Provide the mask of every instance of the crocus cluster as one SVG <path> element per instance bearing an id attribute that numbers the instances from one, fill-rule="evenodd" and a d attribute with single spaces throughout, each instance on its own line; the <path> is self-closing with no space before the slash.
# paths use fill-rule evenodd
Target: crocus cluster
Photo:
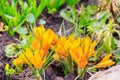
<path id="1" fill-rule="evenodd" d="M 96 43 L 94 40 L 92 43 L 89 37 L 81 38 L 80 37 L 74 38 L 74 36 L 71 36 L 67 38 L 63 36 L 62 38 L 61 36 L 57 44 L 54 49 L 56 52 L 55 56 L 53 57 L 57 59 L 62 58 L 67 58 L 69 54 L 73 60 L 78 66 L 79 68 L 83 68 L 87 65 L 88 61 L 88 59 L 94 55 L 94 48 L 96 44 Z"/>
<path id="2" fill-rule="evenodd" d="M 45 62 L 46 61 L 46 57 L 49 53 L 50 50 L 53 50 L 55 53 L 53 57 L 53 58 L 57 60 L 66 59 L 67 61 L 69 55 L 75 63 L 76 63 L 79 68 L 84 68 L 86 67 L 88 63 L 90 58 L 95 54 L 94 52 L 95 44 L 96 46 L 96 41 L 92 41 L 88 36 L 83 38 L 77 37 L 76 39 L 74 36 L 70 36 L 68 37 L 62 36 L 58 38 L 58 37 L 51 29 L 45 30 L 44 26 L 39 26 L 41 27 L 35 27 L 33 30 L 35 38 L 34 39 L 31 44 L 31 47 L 26 49 L 25 51 L 18 56 L 18 58 L 14 59 L 13 63 L 19 65 L 24 64 L 33 65 L 36 69 L 40 69 Z M 114 63 L 110 58 L 111 55 L 106 55 L 108 56 L 105 56 L 101 62 L 96 65 L 96 68 L 100 68 L 104 66 L 109 66 L 114 64 Z"/>
<path id="3" fill-rule="evenodd" d="M 40 69 L 45 62 L 46 60 L 46 58 L 48 54 L 47 54 L 49 50 L 51 47 L 52 46 L 56 44 L 58 39 L 57 35 L 50 29 L 46 30 L 45 30 L 44 26 L 39 26 L 41 27 L 35 27 L 33 30 L 35 38 L 34 39 L 31 44 L 31 47 L 26 49 L 23 53 L 20 54 L 18 58 L 14 59 L 13 63 L 19 65 L 25 64 L 25 63 L 29 65 L 35 65 L 33 66 L 37 69 Z"/>
<path id="4" fill-rule="evenodd" d="M 96 41 L 91 42 L 93 41 L 89 38 L 91 37 L 87 37 L 81 38 L 80 37 L 74 38 L 74 36 L 70 36 L 67 38 L 64 36 L 63 36 L 61 37 L 60 38 L 57 43 L 55 47 L 54 45 L 54 51 L 56 51 L 56 55 L 55 53 L 54 57 L 56 60 L 65 59 L 67 60 L 69 55 L 70 55 L 73 60 L 78 66 L 80 69 L 81 67 L 81 69 L 86 67 L 89 61 L 89 59 L 95 55 L 94 49 L 96 44 Z M 110 66 L 116 63 L 110 59 L 111 54 L 109 54 L 107 55 L 96 65 L 94 66 L 97 68 L 105 67 L 106 66 Z"/>

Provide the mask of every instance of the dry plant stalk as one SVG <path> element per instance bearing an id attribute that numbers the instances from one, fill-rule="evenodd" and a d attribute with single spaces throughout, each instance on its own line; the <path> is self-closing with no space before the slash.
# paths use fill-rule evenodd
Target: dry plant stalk
<path id="1" fill-rule="evenodd" d="M 114 18 L 118 17 L 120 14 L 120 0 L 110 0 L 110 2 L 107 2 L 107 0 L 98 0 L 98 4 L 99 10 L 107 10 L 111 12 Z"/>

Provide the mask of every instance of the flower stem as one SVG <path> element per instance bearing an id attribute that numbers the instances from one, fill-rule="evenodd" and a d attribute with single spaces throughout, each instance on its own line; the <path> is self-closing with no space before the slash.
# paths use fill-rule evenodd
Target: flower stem
<path id="1" fill-rule="evenodd" d="M 87 68 L 86 66 L 83 70 L 82 68 L 82 72 L 80 73 L 80 77 L 81 79 L 84 75 L 87 69 Z"/>
<path id="2" fill-rule="evenodd" d="M 36 80 L 42 80 L 41 74 L 40 76 L 38 69 L 37 71 L 36 69 L 36 73 L 35 76 Z"/>
<path id="3" fill-rule="evenodd" d="M 78 78 L 82 78 L 84 75 L 87 69 L 87 67 L 86 67 L 82 69 L 79 69 L 78 67 L 78 76 L 73 80 L 77 80 Z"/>

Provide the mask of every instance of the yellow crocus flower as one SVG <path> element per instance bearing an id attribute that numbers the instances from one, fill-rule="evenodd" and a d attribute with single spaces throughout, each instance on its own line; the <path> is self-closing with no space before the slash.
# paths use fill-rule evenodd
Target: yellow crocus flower
<path id="1" fill-rule="evenodd" d="M 31 47 L 33 50 L 37 50 L 41 49 L 41 44 L 39 40 L 38 39 L 34 39 L 32 42 Z"/>
<path id="2" fill-rule="evenodd" d="M 19 57 L 15 59 L 14 58 L 13 63 L 15 65 L 23 65 L 25 63 L 24 60 Z"/>
<path id="3" fill-rule="evenodd" d="M 40 69 L 46 60 L 46 55 L 45 57 L 44 51 L 40 50 L 42 51 L 35 51 L 33 58 L 33 62 L 32 63 L 36 69 Z"/>
<path id="4" fill-rule="evenodd" d="M 88 58 L 92 57 L 94 54 L 94 50 L 96 43 L 96 41 L 95 41 L 91 43 L 89 49 L 89 53 L 88 51 L 87 58 Z"/>
<path id="5" fill-rule="evenodd" d="M 81 46 L 83 50 L 83 52 L 86 56 L 86 58 L 89 58 L 93 56 L 94 50 L 95 44 L 96 46 L 96 41 L 92 42 L 91 43 L 91 39 L 88 37 L 84 37 L 86 38 L 83 38 L 81 42 Z"/>
<path id="6" fill-rule="evenodd" d="M 41 40 L 45 32 L 45 29 L 43 25 L 42 25 L 38 27 L 34 27 L 33 30 L 34 34 L 37 39 Z"/>
<path id="7" fill-rule="evenodd" d="M 71 44 L 70 53 L 73 60 L 75 61 L 79 68 L 83 68 L 87 65 L 88 61 L 87 60 L 91 57 L 92 57 L 94 52 L 94 48 L 96 44 L 96 41 L 92 42 L 91 43 L 91 39 L 88 37 L 87 37 L 80 39 L 79 37 L 76 39 L 75 40 L 72 36 L 69 40 L 71 40 L 68 42 L 72 42 L 69 44 Z"/>
<path id="8" fill-rule="evenodd" d="M 20 65 L 26 63 L 29 65 L 31 65 L 32 59 L 33 59 L 33 55 L 29 48 L 26 48 L 26 51 L 20 54 L 19 57 L 13 60 L 13 63 L 16 64 Z"/>
<path id="9" fill-rule="evenodd" d="M 111 54 L 109 54 L 105 56 L 96 66 L 96 68 L 101 68 L 106 66 L 110 66 L 116 63 L 110 59 Z"/>
<path id="10" fill-rule="evenodd" d="M 62 58 L 67 58 L 68 56 L 69 45 L 65 36 L 64 36 L 60 37 L 60 38 L 57 43 L 56 46 L 53 47 L 53 48 L 55 51 L 56 52 L 54 56 L 55 59 Z M 58 58 L 58 56 L 59 56 L 59 57 Z"/>
<path id="11" fill-rule="evenodd" d="M 80 37 L 77 37 L 75 40 L 74 36 L 70 36 L 68 39 L 69 47 L 69 49 L 73 49 L 78 47 L 79 45 L 80 47 Z"/>
<path id="12" fill-rule="evenodd" d="M 84 68 L 87 64 L 88 63 L 86 58 L 84 54 L 83 55 L 83 51 L 81 47 L 79 47 L 70 51 L 70 54 L 73 60 L 75 61 L 79 68 Z"/>
<path id="13" fill-rule="evenodd" d="M 19 57 L 13 60 L 13 63 L 16 65 L 20 65 L 25 63 L 29 65 L 35 65 L 33 66 L 37 69 L 40 69 L 44 62 L 45 62 L 46 58 L 46 56 L 43 50 L 37 51 L 34 52 L 34 55 L 28 47 L 25 52 L 19 55 Z"/>
<path id="14" fill-rule="evenodd" d="M 50 29 L 48 29 L 45 33 L 43 37 L 42 43 L 42 47 L 45 52 L 47 52 L 48 51 L 50 47 L 54 46 L 57 42 L 58 40 L 58 36 Z"/>
<path id="15" fill-rule="evenodd" d="M 46 53 L 48 51 L 50 47 L 56 44 L 58 40 L 58 36 L 50 29 L 49 29 L 46 31 L 45 32 L 44 26 L 39 26 L 41 27 L 35 27 L 33 31 L 34 31 L 35 36 L 36 36 L 31 45 L 31 48 L 34 50 L 38 50 L 43 49 Z"/>
<path id="16" fill-rule="evenodd" d="M 44 40 L 51 45 L 52 43 L 53 45 L 57 43 L 58 38 L 56 34 L 50 29 L 48 29 L 45 33 L 43 37 L 43 42 Z"/>

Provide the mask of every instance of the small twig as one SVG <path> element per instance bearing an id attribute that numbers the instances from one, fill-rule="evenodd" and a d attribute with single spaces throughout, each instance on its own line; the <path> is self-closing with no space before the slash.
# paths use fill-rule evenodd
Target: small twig
<path id="1" fill-rule="evenodd" d="M 44 79 L 45 80 L 45 71 L 43 69 L 43 73 Z"/>
<path id="2" fill-rule="evenodd" d="M 80 75 L 77 76 L 77 78 L 76 76 L 74 80 L 77 80 L 78 79 Z"/>
<path id="3" fill-rule="evenodd" d="M 88 71 L 86 72 L 90 74 L 90 76 L 94 75 L 90 72 Z"/>

